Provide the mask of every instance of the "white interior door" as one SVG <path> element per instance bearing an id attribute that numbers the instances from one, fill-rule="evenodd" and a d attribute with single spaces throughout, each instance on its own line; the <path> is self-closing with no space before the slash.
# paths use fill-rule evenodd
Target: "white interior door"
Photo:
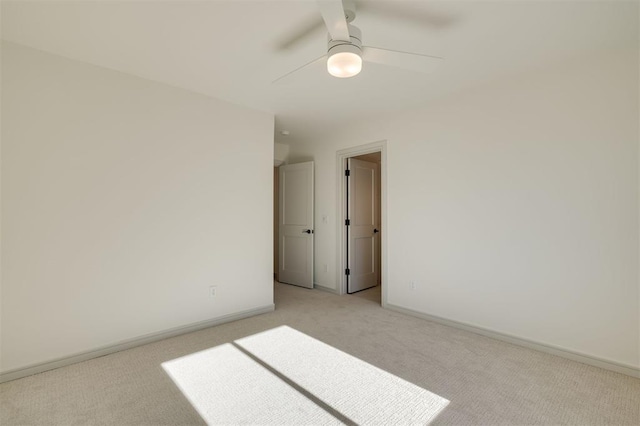
<path id="1" fill-rule="evenodd" d="M 378 284 L 378 274 L 377 255 L 379 237 L 378 218 L 379 213 L 376 205 L 379 181 L 378 177 L 379 171 L 378 164 L 349 158 L 347 161 L 349 173 L 348 180 L 347 226 L 348 240 L 348 263 L 347 292 L 352 293 L 372 287 Z"/>
<path id="2" fill-rule="evenodd" d="M 309 288 L 313 288 L 313 267 L 314 225 L 313 221 L 314 183 L 314 162 L 279 166 L 279 270 L 278 277 L 280 282 Z"/>

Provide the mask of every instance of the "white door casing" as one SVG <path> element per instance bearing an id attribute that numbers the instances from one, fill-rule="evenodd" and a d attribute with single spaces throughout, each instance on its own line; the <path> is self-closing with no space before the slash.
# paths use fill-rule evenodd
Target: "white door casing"
<path id="1" fill-rule="evenodd" d="M 347 292 L 352 293 L 378 285 L 378 275 L 377 254 L 379 242 L 379 213 L 377 208 L 378 180 L 379 169 L 378 164 L 349 158 L 347 161 L 349 173 L 348 181 L 348 213 L 347 218 L 350 223 L 347 227 L 348 241 L 348 266 L 349 270 Z"/>
<path id="2" fill-rule="evenodd" d="M 313 221 L 314 215 L 313 207 L 314 199 L 314 162 L 308 162 L 296 164 L 279 166 L 279 270 L 278 277 L 280 282 L 309 288 L 313 288 L 313 267 L 314 225 Z"/>

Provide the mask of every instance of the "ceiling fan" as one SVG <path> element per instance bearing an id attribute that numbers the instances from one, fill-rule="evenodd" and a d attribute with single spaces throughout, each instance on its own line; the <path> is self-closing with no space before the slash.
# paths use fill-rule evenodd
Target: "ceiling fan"
<path id="1" fill-rule="evenodd" d="M 273 81 L 274 83 L 310 65 L 326 59 L 327 63 L 327 70 L 330 75 L 340 78 L 348 78 L 357 75 L 362 69 L 363 61 L 376 63 L 419 72 L 429 72 L 444 58 L 433 56 L 362 45 L 362 31 L 350 23 L 356 18 L 356 9 L 354 0 L 316 0 L 318 6 L 328 33 L 328 40 L 327 53 L 285 74 Z"/>

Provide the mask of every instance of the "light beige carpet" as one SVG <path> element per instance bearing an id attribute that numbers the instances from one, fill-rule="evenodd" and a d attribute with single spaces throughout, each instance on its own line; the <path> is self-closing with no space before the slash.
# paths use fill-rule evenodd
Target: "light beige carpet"
<path id="1" fill-rule="evenodd" d="M 53 425 L 82 424 L 204 424 L 203 418 L 163 367 L 179 359 L 218 347 L 239 349 L 236 342 L 282 326 L 289 327 L 389 374 L 450 402 L 434 418 L 432 424 L 586 424 L 640 425 L 640 380 L 623 375 L 382 309 L 375 301 L 374 289 L 351 296 L 337 296 L 329 293 L 276 284 L 276 311 L 271 313 L 176 337 L 0 385 L 0 425 L 40 424 Z M 293 395 L 289 409 L 294 412 L 304 405 L 319 417 L 312 417 L 314 423 L 334 423 L 336 418 L 322 402 L 309 405 L 322 392 L 310 390 L 307 396 L 285 380 L 275 380 L 273 385 L 250 380 L 255 385 L 246 392 L 271 398 L 276 387 L 283 393 Z M 249 407 L 252 402 L 248 397 L 245 405 L 239 404 L 226 414 L 229 423 L 252 422 L 242 416 L 242 407 Z M 268 340 L 252 348 L 267 358 L 279 352 L 268 351 Z M 322 386 L 323 381 L 313 378 L 306 387 Z M 358 392 L 351 390 L 343 397 L 357 399 Z M 282 415 L 282 423 L 294 424 L 295 420 Z M 320 371 L 330 378 L 336 371 Z M 369 422 L 361 419 L 358 423 L 378 423 L 374 419 Z M 264 370 L 257 368 L 256 375 L 264 375 Z M 369 383 L 363 391 L 373 392 Z M 224 378 L 226 385 L 232 383 L 231 378 Z"/>
<path id="2" fill-rule="evenodd" d="M 261 425 L 366 424 L 392 425 L 397 424 L 427 424 L 449 404 L 447 400 L 321 342 L 288 326 L 280 326 L 238 340 L 163 363 L 163 367 L 207 424 L 257 424 Z"/>

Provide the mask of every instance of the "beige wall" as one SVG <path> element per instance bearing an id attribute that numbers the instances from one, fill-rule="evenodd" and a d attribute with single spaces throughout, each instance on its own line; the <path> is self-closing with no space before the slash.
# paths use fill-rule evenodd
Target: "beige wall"
<path id="1" fill-rule="evenodd" d="M 274 143 L 274 158 L 275 162 L 279 164 L 286 163 L 288 158 L 289 153 L 289 149 L 290 149 L 288 145 L 280 143 Z"/>
<path id="2" fill-rule="evenodd" d="M 627 366 L 640 367 L 640 325 L 638 259 L 638 153 L 639 131 L 638 86 L 638 50 L 634 49 L 560 64 L 553 68 L 511 78 L 452 97 L 429 108 L 404 111 L 394 116 L 361 121 L 315 139 L 291 143 L 290 162 L 313 159 L 316 165 L 316 218 L 326 214 L 333 220 L 316 227 L 315 265 L 328 264 L 329 272 L 316 271 L 316 283 L 337 290 L 336 257 L 336 150 L 387 139 L 387 220 L 388 302 L 396 306 L 461 322 Z M 416 281 L 415 291 L 408 283 Z"/>
<path id="3" fill-rule="evenodd" d="M 181 326 L 272 305 L 272 220 L 273 116 L 175 88 L 7 43 L 2 45 L 2 371 L 16 369 Z M 209 298 L 209 285 L 217 285 L 217 297 Z"/>

